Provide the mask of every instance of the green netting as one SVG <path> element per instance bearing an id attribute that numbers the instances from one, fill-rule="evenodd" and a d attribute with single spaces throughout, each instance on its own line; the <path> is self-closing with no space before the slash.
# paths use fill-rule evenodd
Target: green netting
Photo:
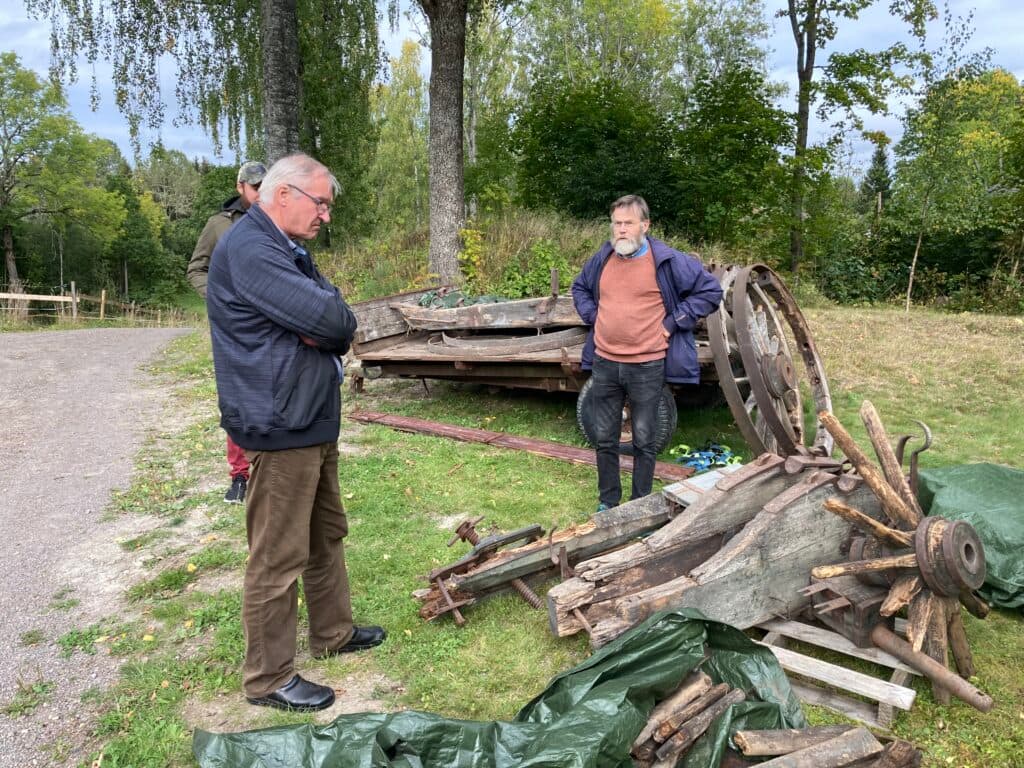
<path id="1" fill-rule="evenodd" d="M 805 727 L 806 722 L 784 674 L 772 653 L 732 627 L 705 619 L 698 611 L 682 610 L 659 613 L 605 647 L 573 669 L 553 678 L 544 692 L 526 705 L 512 722 L 480 722 L 456 720 L 419 712 L 344 715 L 325 726 L 304 725 L 279 727 L 234 734 L 217 734 L 196 730 L 193 743 L 194 753 L 202 768 L 362 768 L 393 766 L 397 768 L 521 768 L 542 766 L 549 768 L 632 767 L 629 749 L 656 702 L 677 688 L 683 678 L 710 654 L 703 668 L 717 682 L 726 682 L 747 692 L 748 700 L 729 709 L 697 743 L 682 764 L 688 768 L 717 768 L 731 731 L 739 727 L 760 729 Z"/>
<path id="2" fill-rule="evenodd" d="M 1024 610 L 1024 559 L 1019 555 L 1024 548 L 1024 471 L 1005 466 L 984 463 L 920 471 L 919 498 L 923 508 L 931 515 L 949 519 L 966 520 L 974 527 L 984 546 L 987 572 L 985 584 L 980 592 L 987 601 L 997 606 Z"/>

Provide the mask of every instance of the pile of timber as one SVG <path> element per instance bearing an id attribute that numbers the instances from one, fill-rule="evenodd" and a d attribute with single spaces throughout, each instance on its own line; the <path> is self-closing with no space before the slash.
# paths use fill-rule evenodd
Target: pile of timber
<path id="1" fill-rule="evenodd" d="M 737 731 L 733 736 L 733 741 L 745 757 L 772 757 L 769 761 L 757 763 L 761 768 L 919 768 L 923 753 L 908 742 L 896 740 L 883 747 L 867 729 L 848 726 L 820 726 L 803 729 L 746 731 Z"/>
<path id="2" fill-rule="evenodd" d="M 813 727 L 801 729 L 736 731 L 732 739 L 739 751 L 727 750 L 721 762 L 722 766 L 736 767 L 755 764 L 767 768 L 919 768 L 923 754 L 907 741 L 894 741 L 884 746 L 866 728 L 847 725 Z M 631 755 L 637 768 L 671 768 L 679 763 L 698 740 L 729 707 L 745 700 L 745 693 L 724 683 L 715 685 L 707 674 L 699 670 L 690 674 L 675 692 L 655 706 L 645 726 L 632 743 Z M 773 758 L 765 762 L 753 763 L 746 758 Z"/>
<path id="3" fill-rule="evenodd" d="M 688 676 L 677 690 L 654 708 L 646 725 L 634 741 L 631 753 L 637 766 L 644 768 L 672 768 L 720 716 L 732 705 L 744 701 L 745 695 L 742 690 L 732 688 L 725 683 L 713 685 L 710 676 L 700 671 L 695 671 Z"/>
<path id="4" fill-rule="evenodd" d="M 821 563 L 836 563 L 845 559 L 844 548 L 852 529 L 848 522 L 822 512 L 822 504 L 829 497 L 840 498 L 874 516 L 881 514 L 879 504 L 860 478 L 843 472 L 839 462 L 824 458 L 763 456 L 723 478 L 651 535 L 619 549 L 597 555 L 575 565 L 575 575 L 547 592 L 550 628 L 558 637 L 588 631 L 593 648 L 602 646 L 656 612 L 668 608 L 697 608 L 713 619 L 745 629 L 779 616 L 794 616 L 810 605 L 810 598 L 798 591 L 806 586 L 811 568 Z M 688 480 L 662 491 L 671 503 Z"/>

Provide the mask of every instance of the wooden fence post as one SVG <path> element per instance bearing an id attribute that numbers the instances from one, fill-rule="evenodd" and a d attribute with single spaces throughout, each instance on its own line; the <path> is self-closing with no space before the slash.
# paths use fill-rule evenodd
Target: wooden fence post
<path id="1" fill-rule="evenodd" d="M 106 290 L 105 288 L 101 290 L 99 317 L 100 320 L 103 320 L 105 316 Z"/>
<path id="2" fill-rule="evenodd" d="M 77 323 L 78 319 L 78 296 L 75 281 L 71 281 L 71 304 L 72 320 Z"/>

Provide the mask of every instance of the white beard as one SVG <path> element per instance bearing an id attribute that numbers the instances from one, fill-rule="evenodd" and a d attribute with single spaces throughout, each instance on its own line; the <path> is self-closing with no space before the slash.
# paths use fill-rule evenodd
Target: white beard
<path id="1" fill-rule="evenodd" d="M 623 238 L 616 241 L 613 247 L 616 253 L 622 256 L 628 256 L 639 250 L 642 245 L 642 240 L 633 240 L 629 238 Z"/>

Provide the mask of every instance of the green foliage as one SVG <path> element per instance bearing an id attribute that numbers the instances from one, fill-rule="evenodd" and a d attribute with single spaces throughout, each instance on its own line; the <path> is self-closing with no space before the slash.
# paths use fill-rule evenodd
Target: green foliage
<path id="1" fill-rule="evenodd" d="M 13 248 L 4 250 L 7 281 L 16 291 L 20 289 L 19 262 L 33 268 L 51 285 L 61 282 L 63 274 L 63 243 L 69 233 L 84 233 L 101 248 L 115 237 L 125 217 L 125 210 L 119 199 L 103 187 L 103 172 L 115 163 L 116 150 L 111 143 L 85 134 L 69 114 L 60 88 L 52 83 L 44 83 L 32 71 L 22 68 L 14 53 L 1 53 L 0 58 L 0 183 L 0 230 L 10 237 Z M 43 244 L 25 234 L 45 229 L 50 234 L 49 243 Z M 51 256 L 53 242 L 58 243 L 57 253 Z"/>
<path id="2" fill-rule="evenodd" d="M 550 293 L 551 277 L 551 269 L 557 270 L 560 276 L 568 276 L 572 273 L 567 255 L 557 249 L 556 245 L 549 240 L 541 240 L 533 244 L 522 261 L 509 263 L 502 277 L 499 293 L 512 299 L 543 295 Z"/>
<path id="3" fill-rule="evenodd" d="M 885 144 L 880 142 L 875 147 L 870 165 L 859 188 L 859 212 L 863 214 L 879 215 L 887 207 L 891 194 L 892 180 L 888 165 L 888 159 Z"/>
<path id="4" fill-rule="evenodd" d="M 459 256 L 460 269 L 465 279 L 466 290 L 472 293 L 482 293 L 482 285 L 484 256 L 483 247 L 483 234 L 480 230 L 467 226 L 459 232 L 463 246 Z"/>
<path id="5" fill-rule="evenodd" d="M 678 150 L 675 173 L 678 201 L 672 208 L 677 225 L 695 240 L 733 245 L 740 241 L 750 241 L 781 218 L 785 195 L 785 171 L 777 148 L 791 138 L 788 116 L 772 106 L 772 95 L 763 74 L 745 67 L 728 68 L 717 76 L 702 76 L 688 98 L 689 109 L 676 139 Z"/>
<path id="6" fill-rule="evenodd" d="M 654 217 L 671 210 L 672 174 L 664 158 L 671 157 L 673 138 L 670 122 L 649 99 L 614 80 L 596 80 L 576 85 L 568 81 L 543 80 L 534 84 L 515 129 L 514 140 L 520 159 L 519 175 L 521 196 L 528 205 L 553 207 L 579 219 L 607 218 L 609 203 L 626 193 L 640 194 L 648 201 Z"/>
<path id="7" fill-rule="evenodd" d="M 705 0 L 646 0 L 627 4 L 606 0 L 531 0 L 518 8 L 521 30 L 520 56 L 532 82 L 549 80 L 577 88 L 588 82 L 613 81 L 657 106 L 659 111 L 674 109 L 699 77 L 736 65 L 764 66 L 766 50 L 757 44 L 765 35 L 766 26 L 761 5 L 748 2 L 709 2 Z"/>
<path id="8" fill-rule="evenodd" d="M 370 96 L 375 128 L 379 135 L 374 161 L 369 174 L 374 196 L 374 208 L 381 230 L 393 229 L 398 232 L 407 232 L 425 227 L 429 219 L 427 148 L 427 88 L 420 73 L 421 55 L 419 46 L 407 39 L 403 44 L 400 58 L 390 60 L 391 74 L 390 82 L 376 86 Z"/>

